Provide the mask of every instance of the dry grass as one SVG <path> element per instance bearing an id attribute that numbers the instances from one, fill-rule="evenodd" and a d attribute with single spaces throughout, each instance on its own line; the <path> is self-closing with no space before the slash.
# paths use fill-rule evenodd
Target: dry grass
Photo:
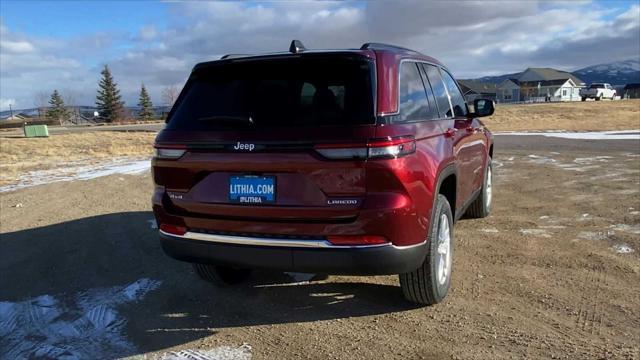
<path id="1" fill-rule="evenodd" d="M 487 118 L 483 118 L 483 122 L 493 131 L 523 131 L 546 130 L 591 131 L 616 130 L 627 130 L 640 129 L 640 99 L 619 101 L 594 101 L 566 103 L 510 105 L 498 105 L 493 116 Z"/>
<path id="2" fill-rule="evenodd" d="M 32 170 L 50 169 L 70 162 L 85 161 L 89 162 L 119 156 L 130 156 L 134 157 L 151 156 L 153 151 L 152 145 L 156 134 L 148 132 L 120 132 L 101 131 L 97 132 L 89 132 L 53 135 L 47 138 L 14 138 L 0 137 L 0 184 L 12 182 L 22 173 Z"/>

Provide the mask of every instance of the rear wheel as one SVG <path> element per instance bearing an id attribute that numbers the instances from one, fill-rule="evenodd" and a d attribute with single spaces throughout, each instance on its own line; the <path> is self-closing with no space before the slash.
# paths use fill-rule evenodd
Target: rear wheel
<path id="1" fill-rule="evenodd" d="M 450 287 L 451 276 L 453 261 L 453 219 L 450 206 L 446 198 L 438 193 L 434 210 L 433 220 L 430 226 L 428 237 L 428 252 L 424 262 L 419 268 L 411 272 L 399 275 L 400 284 L 405 298 L 411 302 L 428 305 L 432 305 L 441 302 L 446 296 Z"/>
<path id="2" fill-rule="evenodd" d="M 483 218 L 489 216 L 491 212 L 492 206 L 492 159 L 489 157 L 487 160 L 488 163 L 486 168 L 485 173 L 482 190 L 478 196 L 470 206 L 466 212 L 466 215 L 475 218 Z"/>
<path id="3" fill-rule="evenodd" d="M 583 97 L 582 96 L 581 101 L 585 102 L 583 101 L 586 101 L 586 97 Z"/>
<path id="4" fill-rule="evenodd" d="M 251 275 L 251 270 L 247 269 L 238 269 L 230 267 L 194 263 L 192 264 L 195 271 L 199 277 L 207 281 L 221 286 L 238 284 L 246 280 Z"/>

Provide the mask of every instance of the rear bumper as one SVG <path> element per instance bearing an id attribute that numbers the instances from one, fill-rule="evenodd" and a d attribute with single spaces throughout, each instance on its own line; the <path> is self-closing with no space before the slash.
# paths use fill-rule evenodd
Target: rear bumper
<path id="1" fill-rule="evenodd" d="M 287 240 L 281 239 L 258 238 L 227 236 L 218 236 L 206 234 L 188 233 L 187 237 L 169 234 L 160 231 L 160 239 L 163 250 L 171 257 L 183 261 L 249 268 L 258 268 L 300 272 L 351 275 L 385 275 L 405 273 L 415 270 L 423 263 L 427 251 L 426 242 L 406 247 L 398 247 L 390 244 L 352 247 L 344 246 L 333 246 L 322 240 L 291 240 L 292 246 L 288 246 Z"/>

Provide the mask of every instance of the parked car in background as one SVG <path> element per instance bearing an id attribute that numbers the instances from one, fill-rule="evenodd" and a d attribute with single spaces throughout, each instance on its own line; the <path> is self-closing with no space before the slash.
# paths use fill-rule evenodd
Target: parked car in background
<path id="1" fill-rule="evenodd" d="M 402 291 L 409 301 L 432 305 L 443 300 L 449 291 L 453 263 L 454 237 L 453 224 L 464 214 L 470 217 L 488 217 L 492 206 L 492 134 L 477 118 L 493 114 L 493 100 L 476 99 L 471 113 L 454 78 L 443 64 L 418 52 L 384 44 L 365 44 L 359 49 L 311 51 L 294 40 L 289 52 L 250 56 L 230 56 L 196 65 L 155 143 L 153 210 L 158 223 L 161 243 L 167 255 L 193 263 L 196 273 L 205 280 L 226 284 L 242 282 L 253 269 L 273 269 L 308 273 L 358 275 L 399 274 Z"/>
<path id="2" fill-rule="evenodd" d="M 616 95 L 616 91 L 610 84 L 606 83 L 593 83 L 587 88 L 580 90 L 581 101 L 585 101 L 590 98 L 598 101 L 604 99 L 609 99 L 614 100 Z"/>

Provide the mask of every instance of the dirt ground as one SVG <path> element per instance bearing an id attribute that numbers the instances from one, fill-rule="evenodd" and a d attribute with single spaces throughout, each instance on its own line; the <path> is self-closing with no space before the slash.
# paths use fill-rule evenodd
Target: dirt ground
<path id="1" fill-rule="evenodd" d="M 493 131 L 528 131 L 551 130 L 582 131 L 623 130 L 632 130 L 640 128 L 640 99 L 617 101 L 596 101 L 510 105 L 498 104 L 494 116 L 483 118 L 483 122 Z"/>
<path id="2" fill-rule="evenodd" d="M 78 342 L 77 347 L 96 350 L 104 357 L 154 358 L 173 349 L 249 348 L 253 358 L 382 359 L 408 358 L 461 359 L 544 358 L 583 359 L 640 359 L 640 144 L 636 141 L 584 141 L 535 137 L 496 137 L 494 212 L 489 218 L 478 220 L 462 219 L 455 225 L 455 251 L 452 289 L 444 303 L 430 307 L 417 307 L 404 302 L 396 276 L 358 277 L 332 276 L 324 280 L 297 283 L 289 275 L 257 271 L 248 284 L 220 289 L 199 280 L 189 265 L 170 259 L 160 249 L 149 206 L 152 182 L 148 175 L 114 175 L 87 181 L 59 182 L 0 194 L 0 311 L 17 302 L 29 308 L 31 323 L 42 324 L 57 316 L 55 331 L 75 340 L 98 333 L 100 341 Z M 124 289 L 124 294 L 149 292 L 135 301 L 93 308 L 127 321 L 112 321 L 103 331 L 122 326 L 121 337 L 106 337 L 104 332 L 78 332 L 71 335 L 59 329 L 91 298 L 99 298 L 97 289 Z M 24 339 L 40 345 L 49 326 L 36 325 Z M 8 331 L 0 340 L 0 354 L 8 354 L 18 342 Z M 0 335 L 10 326 L 0 323 Z M 52 310 L 57 303 L 62 316 Z M 124 338 L 131 346 L 121 345 Z"/>

